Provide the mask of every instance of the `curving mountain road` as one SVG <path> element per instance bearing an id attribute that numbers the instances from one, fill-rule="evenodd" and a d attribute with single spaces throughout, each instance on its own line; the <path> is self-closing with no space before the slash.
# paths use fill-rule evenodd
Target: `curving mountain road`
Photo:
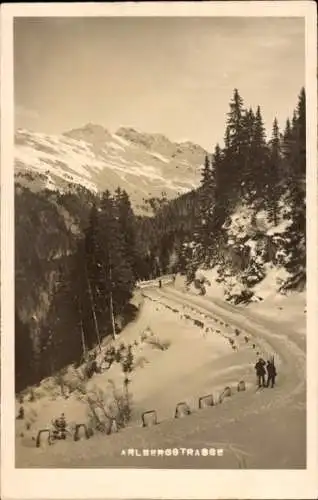
<path id="1" fill-rule="evenodd" d="M 274 397 L 272 394 L 272 399 L 276 404 L 300 398 L 304 398 L 305 394 L 306 368 L 306 355 L 305 351 L 306 347 L 305 339 L 277 322 L 257 317 L 244 309 L 244 310 L 217 299 L 212 300 L 207 298 L 196 296 L 192 296 L 178 291 L 170 287 L 166 287 L 155 293 L 160 297 L 167 298 L 179 305 L 192 307 L 203 313 L 208 317 L 212 315 L 219 318 L 233 326 L 239 328 L 248 334 L 251 339 L 254 338 L 262 341 L 267 352 L 271 352 L 280 358 L 281 362 L 281 366 L 279 379 L 282 383 L 277 386 Z"/>

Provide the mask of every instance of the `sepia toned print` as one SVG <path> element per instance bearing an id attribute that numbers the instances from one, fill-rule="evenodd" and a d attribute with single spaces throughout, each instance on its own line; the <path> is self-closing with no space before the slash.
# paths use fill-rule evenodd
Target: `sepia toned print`
<path id="1" fill-rule="evenodd" d="M 12 140 L 14 219 L 14 340 L 14 381 L 11 416 L 15 474 L 35 474 L 38 469 L 72 471 L 90 469 L 115 482 L 113 473 L 147 472 L 226 473 L 237 471 L 307 472 L 314 467 L 308 437 L 311 413 L 308 396 L 311 331 L 309 325 L 314 303 L 308 291 L 314 274 L 309 266 L 314 255 L 308 244 L 310 207 L 313 165 L 309 161 L 309 100 L 307 21 L 303 16 L 186 15 L 109 15 L 44 15 L 40 14 L 17 16 L 12 19 L 13 116 Z M 116 487 L 126 492 L 123 478 Z"/>
<path id="2" fill-rule="evenodd" d="M 304 19 L 97 18 L 89 19 L 16 18 L 14 25 L 15 99 L 15 234 L 16 292 L 15 315 L 16 383 L 16 464 L 20 467 L 124 466 L 218 468 L 306 468 L 305 332 L 306 302 L 305 188 L 306 184 L 306 96 L 304 86 Z"/>

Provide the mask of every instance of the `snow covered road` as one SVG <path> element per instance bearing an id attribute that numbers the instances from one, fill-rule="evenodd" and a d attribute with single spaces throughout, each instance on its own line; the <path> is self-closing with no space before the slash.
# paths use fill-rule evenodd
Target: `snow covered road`
<path id="1" fill-rule="evenodd" d="M 283 402 L 292 399 L 297 394 L 304 394 L 305 390 L 306 364 L 305 343 L 303 337 L 297 334 L 280 323 L 267 319 L 262 319 L 258 316 L 254 315 L 245 309 L 240 309 L 230 304 L 217 299 L 212 300 L 207 298 L 196 296 L 190 296 L 179 291 L 175 290 L 171 287 L 167 287 L 161 291 L 161 296 L 168 298 L 180 304 L 191 306 L 204 313 L 216 316 L 247 333 L 251 339 L 256 339 L 263 341 L 265 350 L 267 346 L 268 353 L 280 358 L 280 369 L 279 380 L 282 382 L 278 384 L 275 393 L 275 401 L 281 400 Z"/>

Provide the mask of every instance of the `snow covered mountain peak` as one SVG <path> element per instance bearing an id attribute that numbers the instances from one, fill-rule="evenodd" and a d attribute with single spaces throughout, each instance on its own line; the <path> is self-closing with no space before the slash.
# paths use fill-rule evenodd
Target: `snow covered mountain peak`
<path id="1" fill-rule="evenodd" d="M 92 123 L 88 123 L 83 127 L 64 132 L 63 135 L 74 139 L 83 140 L 87 142 L 93 142 L 91 143 L 106 141 L 110 139 L 111 135 L 107 129 L 100 125 Z"/>
<path id="2" fill-rule="evenodd" d="M 64 190 L 71 184 L 81 185 L 95 192 L 107 189 L 113 191 L 119 186 L 127 191 L 135 208 L 141 206 L 147 198 L 160 197 L 164 194 L 168 198 L 173 198 L 198 186 L 201 175 L 201 169 L 206 151 L 202 148 L 189 142 L 183 143 L 174 143 L 162 134 L 149 134 L 138 131 L 132 128 L 122 127 L 114 134 L 100 125 L 89 123 L 82 127 L 70 130 L 60 135 L 46 134 L 20 129 L 15 133 L 15 162 L 16 182 L 38 189 Z"/>
<path id="3" fill-rule="evenodd" d="M 135 144 L 145 148 L 154 149 L 162 147 L 167 147 L 172 145 L 171 141 L 167 137 L 162 134 L 156 133 L 145 133 L 135 129 L 135 128 L 122 127 L 117 130 L 116 135 L 122 137 L 127 140 Z"/>

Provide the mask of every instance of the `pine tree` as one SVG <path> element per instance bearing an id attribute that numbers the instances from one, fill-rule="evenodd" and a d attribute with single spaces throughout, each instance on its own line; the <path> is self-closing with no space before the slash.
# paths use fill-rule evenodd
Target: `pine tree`
<path id="1" fill-rule="evenodd" d="M 285 189 L 289 186 L 292 173 L 292 166 L 290 162 L 292 151 L 293 136 L 292 131 L 291 123 L 289 117 L 286 121 L 285 129 L 284 130 L 281 141 L 282 145 L 281 149 L 282 153 L 282 178 L 284 179 Z"/>
<path id="2" fill-rule="evenodd" d="M 84 292 L 80 279 L 83 268 L 78 266 L 77 256 L 77 252 L 68 258 L 68 262 L 61 271 L 57 279 L 57 284 L 53 300 L 50 305 L 45 326 L 42 330 L 41 341 L 41 378 L 51 375 L 70 363 L 80 360 L 83 356 L 83 338 L 81 337 L 80 324 L 79 320 L 82 319 L 85 330 L 85 349 L 91 347 L 93 342 L 96 341 L 95 336 L 91 337 L 90 333 L 92 329 L 92 318 L 90 313 L 90 324 L 86 323 L 84 314 L 80 317 L 78 307 L 78 295 Z"/>
<path id="3" fill-rule="evenodd" d="M 237 89 L 234 89 L 234 94 L 230 104 L 230 111 L 227 115 L 227 122 L 225 136 L 225 144 L 223 168 L 221 182 L 220 191 L 222 195 L 227 197 L 229 203 L 234 202 L 234 204 L 240 198 L 242 191 L 243 174 L 245 165 L 244 158 L 244 117 L 245 111 L 243 105 L 243 101 Z"/>
<path id="4" fill-rule="evenodd" d="M 139 274 L 138 271 L 138 263 L 140 266 L 141 257 L 137 247 L 136 223 L 136 219 L 132 209 L 129 197 L 126 191 L 118 188 L 115 193 L 115 199 L 118 221 L 122 235 L 123 235 L 124 245 L 123 251 L 125 260 L 130 267 L 136 280 Z"/>
<path id="5" fill-rule="evenodd" d="M 105 277 L 107 293 L 109 300 L 113 302 L 114 314 L 120 313 L 122 309 L 130 298 L 135 281 L 132 269 L 130 263 L 127 259 L 127 250 L 125 246 L 125 241 L 120 222 L 116 204 L 107 190 L 102 196 L 101 205 L 101 218 L 104 264 L 103 268 Z"/>
<path id="6" fill-rule="evenodd" d="M 285 129 L 283 134 L 282 143 L 282 152 L 284 157 L 288 157 L 290 153 L 290 147 L 292 134 L 291 131 L 291 125 L 289 117 L 286 121 Z"/>
<path id="7" fill-rule="evenodd" d="M 305 90 L 306 89 L 302 88 L 298 98 L 297 111 L 296 134 L 297 141 L 298 147 L 298 175 L 303 178 L 306 174 L 306 101 Z"/>
<path id="8" fill-rule="evenodd" d="M 199 208 L 200 226 L 206 224 L 213 202 L 215 185 L 213 168 L 208 156 L 206 154 L 205 159 L 204 166 L 202 170 L 201 186 L 200 187 L 198 200 L 199 204 Z"/>
<path id="9" fill-rule="evenodd" d="M 299 182 L 305 178 L 306 170 L 306 101 L 304 88 L 302 88 L 298 98 L 297 108 L 293 113 L 292 125 L 288 119 L 287 121 L 283 139 L 284 174 L 288 180 L 288 185 L 292 188 L 295 182 Z"/>
<path id="10" fill-rule="evenodd" d="M 234 94 L 231 102 L 230 103 L 230 111 L 228 114 L 227 126 L 226 131 L 226 136 L 228 143 L 227 148 L 233 148 L 234 152 L 239 153 L 242 145 L 242 133 L 243 129 L 244 115 L 243 100 L 239 94 L 238 90 L 234 88 Z"/>
<path id="11" fill-rule="evenodd" d="M 305 283 L 306 279 L 306 111 L 305 92 L 303 88 L 299 95 L 297 108 L 293 114 L 292 126 L 285 130 L 284 139 L 284 157 L 285 167 L 289 174 L 287 185 L 288 194 L 287 198 L 291 211 L 291 216 L 292 222 L 289 228 L 289 237 L 285 243 L 285 251 L 289 257 L 286 267 L 291 276 L 286 286 L 293 287 Z"/>
<path id="12" fill-rule="evenodd" d="M 288 231 L 288 236 L 285 240 L 285 252 L 288 256 L 288 260 L 285 264 L 285 268 L 289 271 L 290 277 L 285 285 L 285 288 L 295 288 L 306 283 L 306 210 L 304 190 L 297 182 L 290 193 L 291 213 L 292 222 Z"/>
<path id="13" fill-rule="evenodd" d="M 252 145 L 254 133 L 255 116 L 252 108 L 248 108 L 250 109 L 244 114 L 243 119 L 243 148 L 244 168 L 242 174 L 242 196 L 247 202 L 253 199 L 252 193 L 256 191 L 255 180 L 255 175 L 253 159 L 252 154 Z"/>
<path id="14" fill-rule="evenodd" d="M 101 237 L 101 230 L 98 210 L 96 205 L 93 205 L 90 214 L 89 221 L 89 225 L 85 233 L 85 254 L 86 254 L 83 271 L 85 276 L 92 316 L 94 321 L 94 326 L 98 345 L 101 349 L 101 341 L 100 326 L 99 322 L 103 320 L 103 313 L 105 306 L 104 298 L 106 293 L 105 288 L 106 284 L 104 274 L 104 256 Z"/>
<path id="15" fill-rule="evenodd" d="M 201 187 L 205 188 L 209 185 L 211 176 L 211 170 L 210 161 L 208 155 L 206 155 L 205 158 L 204 165 L 202 170 Z"/>
<path id="16" fill-rule="evenodd" d="M 255 181 L 256 195 L 257 199 L 264 199 L 264 193 L 268 189 L 269 181 L 269 174 L 268 151 L 266 143 L 266 139 L 265 130 L 261 113 L 260 106 L 258 106 L 256 111 L 253 129 L 253 133 L 251 147 L 251 160 L 253 167 Z"/>
<path id="17" fill-rule="evenodd" d="M 210 259 L 211 249 L 213 245 L 213 237 L 215 226 L 216 183 L 219 178 L 221 165 L 221 149 L 217 143 L 211 162 L 207 156 L 205 157 L 205 161 L 202 173 L 202 177 L 198 200 L 198 210 L 197 221 L 195 230 L 196 252 L 198 260 L 204 259 L 208 263 Z"/>
<path id="18" fill-rule="evenodd" d="M 227 127 L 225 133 L 224 140 L 225 148 L 227 151 L 230 147 L 231 143 L 231 136 L 230 129 L 231 128 Z"/>
<path id="19" fill-rule="evenodd" d="M 278 205 L 281 192 L 280 189 L 280 181 L 281 157 L 281 153 L 280 134 L 277 119 L 275 118 L 273 123 L 273 127 L 272 136 L 270 143 L 269 171 L 267 195 L 269 214 L 269 220 L 275 224 L 276 227 L 278 221 Z"/>
<path id="20" fill-rule="evenodd" d="M 70 280 L 73 286 L 73 291 L 74 303 L 77 313 L 78 320 L 76 324 L 76 330 L 78 333 L 78 338 L 81 344 L 82 350 L 82 358 L 86 359 L 88 349 L 92 347 L 96 338 L 91 334 L 94 330 L 96 333 L 96 324 L 97 320 L 96 313 L 96 307 L 93 301 L 92 287 L 89 278 L 87 264 L 87 256 L 85 250 L 85 243 L 84 239 L 80 239 L 73 257 L 73 266 Z M 99 325 L 97 324 L 98 333 L 97 338 L 98 340 L 99 330 Z"/>

